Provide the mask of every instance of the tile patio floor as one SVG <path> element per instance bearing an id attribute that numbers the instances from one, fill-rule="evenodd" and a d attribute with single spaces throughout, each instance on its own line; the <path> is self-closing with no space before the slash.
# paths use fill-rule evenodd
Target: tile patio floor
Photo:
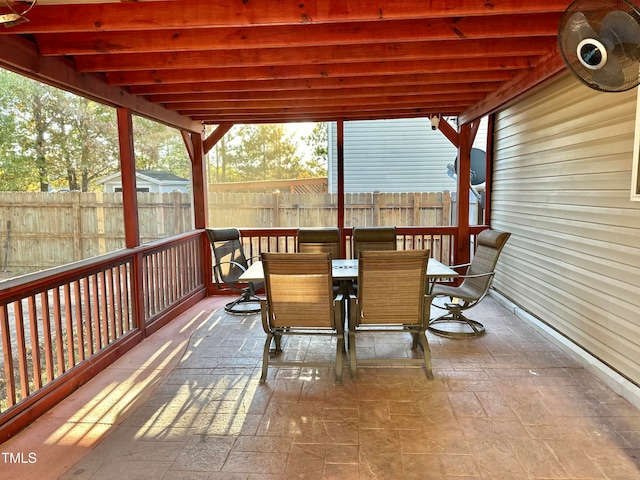
<path id="1" fill-rule="evenodd" d="M 239 317 L 220 313 L 225 299 L 210 297 L 148 339 L 23 432 L 0 447 L 2 451 L 38 453 L 36 465 L 0 465 L 0 479 L 128 480 L 371 479 L 523 480 L 528 479 L 640 480 L 640 411 L 575 362 L 567 352 L 489 297 L 471 313 L 486 324 L 488 334 L 477 339 L 455 340 L 428 335 L 432 351 L 435 380 L 427 381 L 422 368 L 360 367 L 357 380 L 351 380 L 345 365 L 343 386 L 332 385 L 333 372 L 328 369 L 284 368 L 271 370 L 267 385 L 258 385 L 264 336 L 259 316 Z M 409 335 L 401 333 L 390 339 L 372 334 L 358 343 L 359 355 L 411 355 Z M 334 346 L 325 340 L 296 338 L 289 343 L 288 355 L 328 358 Z"/>

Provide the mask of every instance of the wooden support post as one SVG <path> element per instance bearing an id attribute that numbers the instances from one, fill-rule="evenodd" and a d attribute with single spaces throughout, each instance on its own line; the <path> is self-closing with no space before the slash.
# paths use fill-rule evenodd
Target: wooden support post
<path id="1" fill-rule="evenodd" d="M 346 244 L 344 232 L 345 211 L 344 213 L 345 205 L 344 172 L 344 120 L 340 118 L 337 122 L 337 180 L 337 221 L 338 227 L 341 233 L 341 257 L 345 259 L 346 253 Z"/>
<path id="2" fill-rule="evenodd" d="M 456 249 L 454 253 L 454 260 L 456 264 L 467 263 L 470 259 L 470 242 L 469 211 L 470 185 L 470 155 L 472 143 L 471 138 L 471 129 L 470 124 L 463 124 L 460 128 L 457 169 L 457 205 L 458 231 Z"/>
<path id="3" fill-rule="evenodd" d="M 122 185 L 125 237 L 126 248 L 134 248 L 140 245 L 140 232 L 139 227 L 135 161 L 132 118 L 131 112 L 128 108 L 120 107 L 117 111 Z M 139 328 L 142 334 L 146 337 L 146 328 L 144 311 L 143 288 L 143 256 L 139 252 L 134 258 L 131 274 L 132 308 L 135 326 Z"/>
<path id="4" fill-rule="evenodd" d="M 134 248 L 140 245 L 140 238 L 138 220 L 138 213 L 134 145 L 131 110 L 121 107 L 117 111 L 122 186 L 125 232 L 125 244 L 127 248 Z"/>

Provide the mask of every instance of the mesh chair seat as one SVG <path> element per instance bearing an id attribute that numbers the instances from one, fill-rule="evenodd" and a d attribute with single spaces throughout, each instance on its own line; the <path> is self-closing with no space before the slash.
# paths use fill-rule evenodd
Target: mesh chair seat
<path id="1" fill-rule="evenodd" d="M 358 265 L 358 293 L 349 299 L 349 328 L 348 333 L 351 377 L 356 377 L 358 364 L 372 365 L 383 364 L 419 364 L 425 367 L 426 374 L 429 379 L 433 378 L 431 363 L 431 356 L 426 334 L 428 324 L 431 298 L 427 293 L 428 286 L 426 276 L 429 250 L 416 250 L 414 251 L 361 251 Z M 407 332 L 412 335 L 412 348 L 416 349 L 420 344 L 423 352 L 422 358 L 391 358 L 357 359 L 357 336 L 366 332 L 394 333 Z"/>
<path id="2" fill-rule="evenodd" d="M 261 312 L 263 328 L 267 335 L 264 347 L 261 383 L 266 381 L 269 363 L 285 366 L 335 366 L 335 384 L 342 384 L 342 359 L 345 352 L 344 339 L 342 302 L 340 296 L 334 297 L 332 282 L 332 268 L 330 254 L 286 253 L 263 253 L 261 257 L 264 266 L 266 299 L 261 301 Z M 271 356 L 279 356 L 282 352 L 281 337 L 292 335 L 312 335 L 336 337 L 335 362 L 284 361 L 271 362 Z M 275 348 L 270 349 L 273 341 Z"/>

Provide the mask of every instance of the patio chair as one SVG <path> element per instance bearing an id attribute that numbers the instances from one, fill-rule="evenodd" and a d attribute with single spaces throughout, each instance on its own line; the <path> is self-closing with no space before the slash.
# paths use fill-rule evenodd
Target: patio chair
<path id="1" fill-rule="evenodd" d="M 454 269 L 466 268 L 466 273 L 457 278 L 464 280 L 458 287 L 439 284 L 434 285 L 431 294 L 435 297 L 448 297 L 449 301 L 442 307 L 448 311 L 443 315 L 433 319 L 429 323 L 429 330 L 435 334 L 445 337 L 454 338 L 476 337 L 485 333 L 485 326 L 480 322 L 466 317 L 463 312 L 477 305 L 487 294 L 491 285 L 494 274 L 494 270 L 501 252 L 511 233 L 488 229 L 481 232 L 477 237 L 477 248 L 472 262 L 465 264 L 450 266 Z M 453 330 L 452 325 L 447 326 L 445 324 L 452 324 L 462 326 L 462 329 Z"/>
<path id="2" fill-rule="evenodd" d="M 396 227 L 355 227 L 352 234 L 353 242 L 353 258 L 358 259 L 362 251 L 369 250 L 374 250 L 378 251 L 383 250 L 397 250 L 396 231 Z"/>
<path id="3" fill-rule="evenodd" d="M 237 299 L 226 304 L 225 311 L 235 314 L 251 314 L 260 312 L 260 299 L 256 294 L 256 290 L 263 288 L 263 283 L 250 282 L 247 286 L 242 286 L 239 281 L 239 276 L 248 269 L 249 262 L 244 253 L 240 237 L 240 231 L 234 228 L 227 229 L 205 229 L 211 243 L 214 256 L 213 275 L 219 290 L 223 291 L 225 288 L 241 294 Z"/>
<path id="4" fill-rule="evenodd" d="M 338 228 L 298 228 L 297 240 L 298 246 L 297 251 L 301 253 L 330 253 L 333 259 L 340 258 L 340 232 Z"/>
<path id="5" fill-rule="evenodd" d="M 428 285 L 426 274 L 429 250 L 415 250 L 411 251 L 361 251 L 358 266 L 358 294 L 349 298 L 349 327 L 348 331 L 351 377 L 356 378 L 358 364 L 370 365 L 389 364 L 419 364 L 425 367 L 427 378 L 432 379 L 431 355 L 426 335 L 426 330 L 428 325 L 431 297 L 427 295 Z M 422 358 L 398 358 L 384 359 L 380 358 L 364 359 L 357 359 L 356 339 L 359 335 L 366 332 L 388 333 L 409 332 L 412 336 L 412 349 L 422 346 Z"/>
<path id="6" fill-rule="evenodd" d="M 334 296 L 332 285 L 332 269 L 330 253 L 263 253 L 261 258 L 264 267 L 266 299 L 261 300 L 261 312 L 263 328 L 267 336 L 264 346 L 261 383 L 265 383 L 271 357 L 283 356 L 281 340 L 284 335 L 312 335 L 337 337 L 335 361 L 331 363 L 323 362 L 289 361 L 285 359 L 270 363 L 282 366 L 335 366 L 335 384 L 342 384 L 342 359 L 345 352 L 343 320 L 341 306 L 341 296 Z M 270 349 L 273 341 L 275 348 Z"/>

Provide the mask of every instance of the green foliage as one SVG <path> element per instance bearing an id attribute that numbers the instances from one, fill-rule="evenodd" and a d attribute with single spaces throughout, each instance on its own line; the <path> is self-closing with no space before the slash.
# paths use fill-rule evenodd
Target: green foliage
<path id="1" fill-rule="evenodd" d="M 307 164 L 309 169 L 311 170 L 316 174 L 313 176 L 327 176 L 328 162 L 328 123 L 316 123 L 310 135 L 303 137 L 303 139 L 310 149 L 312 158 Z"/>
<path id="2" fill-rule="evenodd" d="M 182 138 L 179 132 L 166 126 L 138 116 L 133 118 L 134 138 L 134 146 L 136 158 L 136 167 L 140 170 L 161 170 L 186 178 L 191 178 L 191 166 L 189 157 Z"/>
<path id="3" fill-rule="evenodd" d="M 298 150 L 299 146 L 289 131 L 281 124 L 262 124 L 258 125 L 242 125 L 234 127 L 227 134 L 216 146 L 212 154 L 215 165 L 210 169 L 212 173 L 209 181 L 216 182 L 230 182 L 260 180 L 273 180 L 303 178 L 310 178 L 326 175 L 326 154 L 323 163 L 315 154 L 311 161 L 304 161 Z"/>
<path id="4" fill-rule="evenodd" d="M 43 191 L 64 189 L 86 191 L 101 189 L 96 181 L 108 175 L 119 171 L 119 148 L 116 113 L 113 108 L 0 69 L 0 191 Z M 134 116 L 135 145 L 138 169 L 164 170 L 190 179 L 190 164 L 185 146 L 179 133 L 167 126 Z"/>

